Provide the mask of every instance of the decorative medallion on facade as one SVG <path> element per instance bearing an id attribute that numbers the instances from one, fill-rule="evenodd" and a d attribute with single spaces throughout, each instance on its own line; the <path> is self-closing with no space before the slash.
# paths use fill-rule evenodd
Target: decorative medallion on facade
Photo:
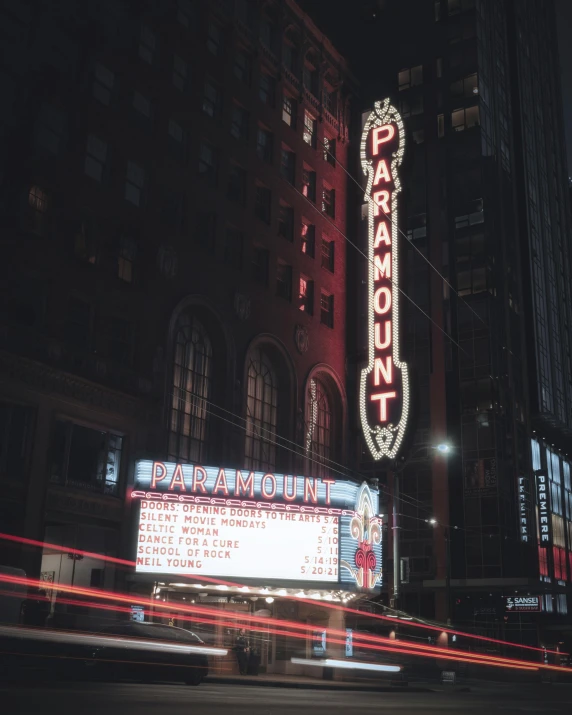
<path id="1" fill-rule="evenodd" d="M 359 489 L 356 500 L 356 511 L 350 522 L 350 530 L 352 538 L 358 542 L 353 564 L 342 559 L 341 566 L 350 572 L 359 588 L 372 589 L 382 578 L 382 566 L 381 561 L 376 554 L 382 539 L 381 520 L 376 514 L 372 495 L 368 485 L 364 482 Z"/>
<path id="2" fill-rule="evenodd" d="M 395 459 L 399 453 L 406 432 L 409 415 L 410 387 L 408 365 L 400 359 L 399 260 L 398 197 L 401 187 L 398 171 L 403 159 L 405 140 L 403 120 L 387 99 L 377 103 L 364 124 L 360 150 L 362 167 L 366 180 L 365 199 L 368 209 L 368 362 L 360 377 L 360 416 L 364 437 L 374 460 Z"/>
<path id="3" fill-rule="evenodd" d="M 309 348 L 309 335 L 308 331 L 306 327 L 301 325 L 296 325 L 295 332 L 295 341 L 297 349 L 300 354 L 304 354 Z"/>

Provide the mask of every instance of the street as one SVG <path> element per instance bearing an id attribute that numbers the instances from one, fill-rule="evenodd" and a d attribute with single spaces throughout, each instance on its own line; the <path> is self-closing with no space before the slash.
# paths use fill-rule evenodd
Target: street
<path id="1" fill-rule="evenodd" d="M 304 714 L 393 712 L 397 710 L 404 715 L 428 713 L 482 713 L 504 715 L 523 713 L 569 713 L 572 709 L 572 685 L 480 685 L 467 692 L 441 690 L 427 693 L 385 693 L 331 692 L 322 690 L 207 684 L 194 688 L 176 684 L 144 685 L 133 683 L 68 683 L 34 687 L 32 683 L 28 687 L 0 687 L 0 700 L 4 715 L 33 715 L 49 713 L 76 712 L 86 715 L 143 715 L 147 713 L 177 715 L 223 715 L 277 715 L 294 712 Z"/>

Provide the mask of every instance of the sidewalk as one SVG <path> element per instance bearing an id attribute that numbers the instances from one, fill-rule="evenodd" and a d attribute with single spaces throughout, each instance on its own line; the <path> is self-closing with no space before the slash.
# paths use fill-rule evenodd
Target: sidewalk
<path id="1" fill-rule="evenodd" d="M 435 692 L 433 688 L 422 685 L 405 686 L 401 685 L 391 685 L 391 681 L 376 681 L 366 680 L 360 681 L 354 680 L 350 681 L 326 680 L 301 676 L 273 674 L 263 674 L 256 676 L 225 675 L 214 674 L 207 676 L 204 682 L 209 684 L 242 685 L 265 687 L 273 687 L 307 689 L 324 690 L 383 692 L 424 693 Z"/>

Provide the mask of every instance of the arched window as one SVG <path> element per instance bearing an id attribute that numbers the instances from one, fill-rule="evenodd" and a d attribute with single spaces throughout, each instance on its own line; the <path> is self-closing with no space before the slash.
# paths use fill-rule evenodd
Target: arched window
<path id="1" fill-rule="evenodd" d="M 173 392 L 169 431 L 169 459 L 186 462 L 205 462 L 208 432 L 208 418 L 212 388 L 212 344 L 202 324 L 193 316 L 184 312 L 178 319 L 176 327 L 173 369 Z"/>
<path id="2" fill-rule="evenodd" d="M 278 395 L 276 371 L 267 355 L 262 350 L 258 349 L 250 353 L 247 381 L 247 418 L 245 452 L 246 466 L 251 469 L 257 470 L 274 471 L 276 459 L 277 399 Z"/>
<path id="3" fill-rule="evenodd" d="M 332 405 L 326 389 L 322 382 L 313 377 L 309 382 L 306 403 L 307 407 L 306 426 L 306 452 L 310 461 L 309 465 L 310 475 L 322 477 L 329 475 L 329 461 L 332 457 Z"/>

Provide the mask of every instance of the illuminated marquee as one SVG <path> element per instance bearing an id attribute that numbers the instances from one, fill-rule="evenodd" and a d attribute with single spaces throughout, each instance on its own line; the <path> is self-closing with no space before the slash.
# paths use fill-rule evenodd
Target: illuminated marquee
<path id="1" fill-rule="evenodd" d="M 368 208 L 368 365 L 361 371 L 360 386 L 360 412 L 362 428 L 366 442 L 374 459 L 395 458 L 403 441 L 408 422 L 410 389 L 408 365 L 400 360 L 399 283 L 398 198 L 401 187 L 398 171 L 404 152 L 404 125 L 398 112 L 387 99 L 383 103 L 378 101 L 364 124 L 361 146 L 362 168 L 367 179 L 365 198 Z"/>
<path id="2" fill-rule="evenodd" d="M 537 474 L 536 477 L 539 530 L 540 545 L 545 546 L 551 544 L 552 540 L 551 536 L 550 523 L 549 494 L 548 490 L 549 486 L 549 481 L 545 474 Z"/>
<path id="3" fill-rule="evenodd" d="M 137 540 L 136 570 L 142 573 L 219 576 L 236 579 L 273 579 L 285 582 L 337 583 L 364 589 L 375 589 L 382 581 L 382 518 L 378 515 L 379 503 L 378 494 L 367 485 L 350 481 L 216 467 L 145 460 L 136 463 L 132 498 L 140 500 Z"/>

